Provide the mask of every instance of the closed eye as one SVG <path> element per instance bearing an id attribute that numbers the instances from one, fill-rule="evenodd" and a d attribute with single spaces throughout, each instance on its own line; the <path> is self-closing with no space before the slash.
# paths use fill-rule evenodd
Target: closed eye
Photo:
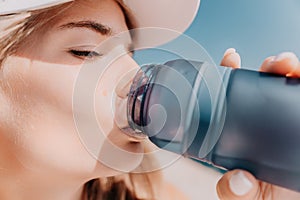
<path id="1" fill-rule="evenodd" d="M 83 59 L 92 59 L 97 58 L 103 56 L 103 55 L 95 51 L 81 50 L 70 49 L 68 52 L 72 55 L 78 58 Z"/>

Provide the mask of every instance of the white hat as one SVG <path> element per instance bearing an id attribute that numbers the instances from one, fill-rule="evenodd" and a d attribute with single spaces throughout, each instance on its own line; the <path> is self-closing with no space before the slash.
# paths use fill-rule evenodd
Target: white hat
<path id="1" fill-rule="evenodd" d="M 132 10 L 138 24 L 138 27 L 155 27 L 169 29 L 179 32 L 182 32 L 187 29 L 194 19 L 199 7 L 200 0 L 124 0 L 125 4 Z M 74 1 L 72 0 L 0 0 L 0 15 L 3 15 L 17 13 L 24 11 L 28 11 L 52 6 L 60 4 L 67 2 Z"/>

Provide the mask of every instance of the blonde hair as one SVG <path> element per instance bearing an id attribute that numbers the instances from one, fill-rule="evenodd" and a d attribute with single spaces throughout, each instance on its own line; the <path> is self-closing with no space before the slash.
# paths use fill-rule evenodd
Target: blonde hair
<path id="1" fill-rule="evenodd" d="M 117 176 L 104 178 L 100 178 L 91 180 L 84 185 L 84 190 L 82 194 L 82 200 L 154 200 L 158 199 L 161 195 L 162 183 L 162 176 L 160 171 L 153 172 L 135 173 L 130 173 L 124 174 Z M 136 171 L 148 171 L 149 166 L 157 166 L 156 160 L 151 156 L 147 155 L 144 159 L 141 164 Z M 150 149 L 146 147 L 146 152 L 149 152 Z"/>
<path id="2" fill-rule="evenodd" d="M 161 195 L 162 183 L 162 176 L 160 171 L 148 172 L 142 173 L 140 172 L 151 170 L 150 166 L 158 166 L 154 157 L 148 155 L 144 159 L 141 164 L 136 171 L 141 173 L 127 173 L 117 176 L 104 178 L 100 178 L 91 180 L 85 184 L 83 193 L 82 200 L 153 200 L 160 199 Z M 149 152 L 149 146 L 146 145 L 146 152 Z"/>
<path id="3" fill-rule="evenodd" d="M 160 172 L 152 172 L 150 173 L 129 173 L 113 177 L 100 178 L 91 180 L 85 184 L 82 194 L 82 200 L 129 200 L 148 199 L 150 200 L 157 199 L 159 184 L 156 184 L 160 177 Z M 71 3 L 67 3 L 60 5 L 51 7 L 30 12 L 19 13 L 5 16 L 0 16 L 0 70 L 2 64 L 9 55 L 13 55 L 17 51 L 19 46 L 25 42 L 27 37 L 34 31 L 46 23 L 51 19 L 49 14 L 54 12 L 58 13 L 63 11 L 73 4 Z M 123 0 L 115 0 L 120 6 L 124 14 L 127 25 L 129 29 L 135 28 L 135 21 L 130 11 L 122 1 Z M 140 168 L 145 168 L 148 164 L 153 166 L 154 158 L 147 157 L 141 164 Z"/>
<path id="4" fill-rule="evenodd" d="M 59 14 L 72 5 L 72 3 L 66 3 L 61 5 L 55 6 L 49 8 L 37 10 L 31 12 L 27 12 L 14 14 L 3 16 L 0 15 L 0 70 L 2 64 L 7 56 L 15 53 L 20 45 L 19 44 L 23 43 L 30 34 L 34 31 L 48 22 L 55 17 L 53 13 Z M 124 14 L 125 19 L 128 29 L 132 29 L 136 28 L 136 23 L 132 13 L 128 7 L 124 4 L 122 0 L 115 0 L 119 5 Z"/>

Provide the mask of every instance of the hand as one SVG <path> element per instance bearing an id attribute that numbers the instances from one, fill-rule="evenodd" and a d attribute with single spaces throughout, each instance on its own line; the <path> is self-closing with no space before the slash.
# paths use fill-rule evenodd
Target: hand
<path id="1" fill-rule="evenodd" d="M 248 172 L 241 170 L 234 170 L 226 173 L 219 181 L 217 185 L 217 191 L 218 195 L 221 200 L 300 200 L 300 193 L 267 183 L 255 179 L 255 177 Z M 260 71 L 265 72 L 280 74 L 285 76 L 294 77 L 300 77 L 300 64 L 298 59 L 296 55 L 287 51 L 276 56 L 272 56 L 265 59 L 260 68 Z M 241 60 L 239 54 L 235 50 L 231 48 L 226 51 L 222 60 L 221 63 L 222 66 L 226 66 L 234 68 L 240 68 L 241 64 Z"/>
<path id="2" fill-rule="evenodd" d="M 300 79 L 300 65 L 299 61 L 297 57 L 294 53 L 288 52 L 284 52 L 276 56 L 271 56 L 265 59 L 260 68 L 259 71 L 264 72 L 273 73 L 286 76 L 293 77 L 299 77 Z M 221 66 L 225 66 L 235 68 L 240 68 L 241 66 L 241 60 L 240 56 L 236 51 L 234 48 L 230 48 L 225 51 L 223 58 L 221 62 Z"/>

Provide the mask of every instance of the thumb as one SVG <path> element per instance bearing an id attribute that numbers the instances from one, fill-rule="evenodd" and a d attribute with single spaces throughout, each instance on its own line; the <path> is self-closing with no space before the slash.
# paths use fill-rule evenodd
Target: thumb
<path id="1" fill-rule="evenodd" d="M 258 199 L 260 190 L 258 181 L 248 172 L 240 170 L 234 170 L 226 173 L 218 182 L 217 187 L 217 191 L 218 195 L 221 200 L 256 200 Z"/>

